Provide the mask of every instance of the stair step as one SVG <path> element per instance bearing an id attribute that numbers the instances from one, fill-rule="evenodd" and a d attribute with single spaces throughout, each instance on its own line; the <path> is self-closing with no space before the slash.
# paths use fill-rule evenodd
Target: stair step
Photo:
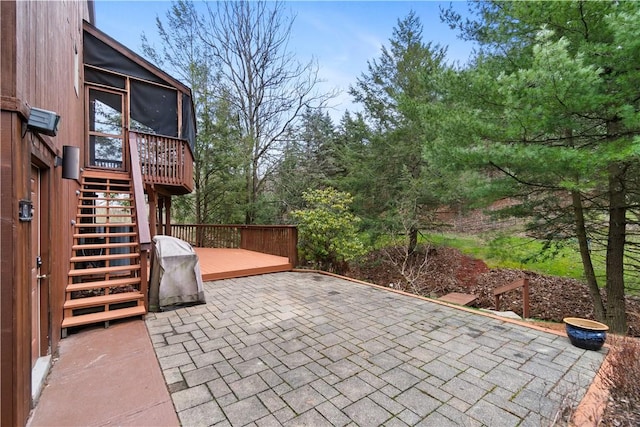
<path id="1" fill-rule="evenodd" d="M 128 191 L 131 186 L 131 182 L 129 181 L 125 182 L 121 180 L 110 180 L 108 181 L 85 181 L 82 183 L 83 187 L 83 191 L 87 192 L 90 191 L 103 190 L 107 189 L 114 190 L 118 189 Z"/>
<path id="2" fill-rule="evenodd" d="M 135 252 L 128 253 L 116 254 L 103 255 L 99 255 L 77 256 L 71 257 L 70 262 L 78 262 L 101 261 L 106 261 L 128 259 L 139 258 L 139 254 Z"/>
<path id="3" fill-rule="evenodd" d="M 126 247 L 132 248 L 138 246 L 138 242 L 126 242 L 122 243 L 109 243 L 87 244 L 78 244 L 72 246 L 72 250 L 76 251 L 83 250 L 103 249 L 107 250 L 117 248 L 128 248 Z"/>
<path id="4" fill-rule="evenodd" d="M 83 187 L 83 191 L 88 191 L 95 190 L 100 188 L 113 187 L 131 187 L 131 181 L 122 179 L 108 179 L 110 180 L 100 179 L 97 178 L 92 180 L 84 180 L 82 183 Z"/>
<path id="5" fill-rule="evenodd" d="M 117 194 L 122 195 L 127 195 L 131 197 L 126 197 L 120 198 L 114 197 L 82 196 L 78 197 L 78 200 L 85 201 L 102 201 L 117 202 L 132 201 L 132 196 L 131 198 L 132 192 L 117 192 Z M 88 207 L 93 207 L 93 204 L 81 204 L 77 206 L 85 208 Z M 103 206 L 106 207 L 108 206 Z"/>
<path id="6" fill-rule="evenodd" d="M 104 185 L 105 186 L 99 186 L 102 188 L 89 188 L 85 185 L 83 188 L 82 193 L 78 198 L 81 200 L 93 200 L 97 199 L 102 200 L 116 200 L 119 198 L 115 195 L 125 195 L 132 196 L 132 191 L 129 184 L 125 185 L 119 185 L 115 188 Z M 87 184 L 93 187 L 98 187 L 98 185 L 92 184 Z M 109 193 L 108 195 L 105 193 Z"/>
<path id="7" fill-rule="evenodd" d="M 130 218 L 135 216 L 131 213 L 125 214 L 116 214 L 105 213 L 101 214 L 79 214 L 78 213 L 77 218 Z M 99 206 L 101 207 L 97 207 L 97 208 L 102 209 L 103 207 Z M 119 209 L 123 209 L 121 208 L 119 207 Z"/>
<path id="8" fill-rule="evenodd" d="M 115 195 L 120 194 L 131 194 L 131 183 L 89 183 L 85 182 L 83 185 L 83 192 L 82 196 L 87 197 L 108 197 L 115 198 Z"/>
<path id="9" fill-rule="evenodd" d="M 105 189 L 92 189 L 83 191 L 83 193 L 95 193 L 93 194 L 83 194 L 78 197 L 78 200 L 112 200 L 116 201 L 121 200 L 127 200 L 131 199 L 133 193 L 129 187 L 125 188 L 117 191 L 113 188 L 108 191 Z M 126 195 L 130 197 L 116 197 L 116 195 L 119 196 Z"/>
<path id="10" fill-rule="evenodd" d="M 107 179 L 101 178 L 87 178 L 82 181 L 83 187 L 86 189 L 94 189 L 91 187 L 110 186 L 130 186 L 132 180 L 123 178 L 111 178 Z"/>
<path id="11" fill-rule="evenodd" d="M 98 275 L 128 271 L 136 271 L 140 270 L 140 266 L 138 263 L 133 265 L 118 266 L 108 267 L 92 268 L 82 269 L 71 269 L 68 274 L 68 275 L 73 277 L 93 275 Z"/>
<path id="12" fill-rule="evenodd" d="M 65 328 L 103 322 L 122 318 L 138 316 L 142 316 L 146 314 L 146 308 L 142 305 L 138 306 L 107 311 L 76 316 L 65 318 L 62 322 L 62 328 Z"/>
<path id="13" fill-rule="evenodd" d="M 119 179 L 125 179 L 129 176 L 128 172 L 115 171 L 111 170 L 106 171 L 101 169 L 96 169 L 86 168 L 83 172 L 83 178 L 111 178 L 116 177 Z M 118 177 L 122 176 L 122 178 Z"/>
<path id="14" fill-rule="evenodd" d="M 113 232 L 111 233 L 77 233 L 73 234 L 73 238 L 79 239 L 82 238 L 105 238 L 112 237 L 110 238 L 117 237 L 136 237 L 138 233 L 134 232 L 119 232 L 115 233 Z"/>
<path id="15" fill-rule="evenodd" d="M 117 215 L 119 210 L 122 214 L 126 214 L 134 210 L 134 206 L 132 205 L 133 199 L 124 199 L 112 200 L 114 199 L 108 201 L 108 203 L 100 204 L 81 204 L 77 205 L 79 215 L 83 216 L 92 215 L 105 215 L 114 211 L 115 211 Z"/>
<path id="16" fill-rule="evenodd" d="M 106 185 L 101 185 L 100 188 L 95 188 L 100 186 L 96 184 L 87 184 L 94 188 L 88 188 L 85 184 L 79 199 L 88 200 L 100 199 L 105 200 L 111 200 L 118 199 L 117 195 L 131 195 L 132 193 L 131 187 L 129 184 L 123 185 L 118 185 L 114 187 L 110 187 Z"/>
<path id="17" fill-rule="evenodd" d="M 124 223 L 112 222 L 110 223 L 76 223 L 75 226 L 76 229 L 81 228 L 89 228 L 110 227 L 133 227 L 137 224 L 133 223 Z M 92 234 L 90 233 L 85 233 L 88 234 Z"/>
<path id="18" fill-rule="evenodd" d="M 84 177 L 81 182 L 86 185 L 103 185 L 108 184 L 125 185 L 123 184 L 130 185 L 131 181 L 127 174 L 119 176 L 101 177 Z"/>
<path id="19" fill-rule="evenodd" d="M 104 306 L 117 303 L 132 301 L 136 301 L 142 299 L 144 295 L 138 291 L 133 292 L 124 292 L 115 294 L 111 294 L 99 296 L 71 299 L 64 302 L 63 309 L 76 309 L 80 308 Z"/>
<path id="20" fill-rule="evenodd" d="M 84 177 L 82 183 L 86 185 L 105 185 L 109 184 L 122 185 L 129 185 L 131 182 L 127 174 L 121 176 L 99 177 Z"/>
<path id="21" fill-rule="evenodd" d="M 141 283 L 141 279 L 138 277 L 127 277 L 125 278 L 115 279 L 80 283 L 70 284 L 67 285 L 65 291 L 68 293 L 76 291 L 91 290 L 96 289 L 109 288 L 113 288 L 117 287 L 130 285 L 137 286 Z"/>
<path id="22" fill-rule="evenodd" d="M 113 202 L 109 204 L 100 205 L 96 205 L 93 203 L 82 204 L 78 204 L 77 207 L 79 210 L 84 209 L 91 209 L 95 208 L 108 209 L 132 209 L 135 207 L 130 204 L 134 199 L 128 198 L 114 199 L 112 198 L 82 197 L 78 199 L 85 201 L 94 202 L 98 200 Z M 115 204 L 115 202 L 125 202 L 128 204 Z"/>

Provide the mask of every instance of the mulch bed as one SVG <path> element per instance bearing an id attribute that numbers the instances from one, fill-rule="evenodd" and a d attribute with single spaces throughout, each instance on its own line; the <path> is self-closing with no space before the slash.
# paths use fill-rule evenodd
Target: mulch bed
<path id="1" fill-rule="evenodd" d="M 592 305 L 592 300 L 586 285 L 579 280 L 544 275 L 528 271 L 512 269 L 490 269 L 484 262 L 465 255 L 456 249 L 444 247 L 430 247 L 426 253 L 424 248 L 416 252 L 410 261 L 416 271 L 420 269 L 420 275 L 416 274 L 412 284 L 408 284 L 399 272 L 402 251 L 378 251 L 370 253 L 362 260 L 350 264 L 347 276 L 380 285 L 387 286 L 428 297 L 437 298 L 452 292 L 475 294 L 478 298 L 474 306 L 480 308 L 495 309 L 493 290 L 525 276 L 529 279 L 530 295 L 530 317 L 540 320 L 561 323 L 564 317 L 581 317 L 595 320 Z M 627 297 L 626 304 L 630 336 L 640 337 L 640 298 Z M 502 294 L 500 310 L 514 312 L 522 316 L 522 291 L 518 289 Z"/>

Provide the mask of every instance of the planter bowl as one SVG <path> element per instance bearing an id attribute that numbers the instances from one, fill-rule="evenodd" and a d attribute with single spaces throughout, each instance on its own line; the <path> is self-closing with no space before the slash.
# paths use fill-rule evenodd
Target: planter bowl
<path id="1" fill-rule="evenodd" d="M 602 347 L 606 340 L 606 334 L 609 326 L 596 321 L 581 318 L 569 317 L 563 319 L 566 326 L 566 331 L 571 343 L 575 346 L 584 349 L 597 351 Z"/>

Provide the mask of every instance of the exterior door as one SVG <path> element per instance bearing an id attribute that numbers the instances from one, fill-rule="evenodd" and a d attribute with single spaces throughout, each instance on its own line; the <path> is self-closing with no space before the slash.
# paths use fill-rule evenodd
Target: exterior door
<path id="1" fill-rule="evenodd" d="M 88 100 L 87 104 L 88 112 L 87 116 L 88 122 L 89 152 L 89 165 L 94 167 L 125 170 L 125 148 L 124 97 L 122 93 L 88 86 L 87 91 Z"/>
<path id="2" fill-rule="evenodd" d="M 40 200 L 40 170 L 32 164 L 31 169 L 30 190 L 33 207 L 33 218 L 31 222 L 31 292 L 31 342 L 32 368 L 36 361 L 42 354 L 41 343 L 42 324 L 41 313 L 41 305 L 40 270 Z"/>

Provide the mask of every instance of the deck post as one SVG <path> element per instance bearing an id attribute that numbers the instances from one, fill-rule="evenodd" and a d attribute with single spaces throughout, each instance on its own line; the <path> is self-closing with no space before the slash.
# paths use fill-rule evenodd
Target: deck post
<path id="1" fill-rule="evenodd" d="M 496 288 L 493 292 L 495 300 L 495 309 L 499 311 L 500 303 L 500 298 L 502 294 L 508 291 L 522 287 L 523 311 L 523 318 L 529 318 L 530 312 L 529 289 L 529 278 L 523 278 L 515 281 L 507 285 Z"/>
<path id="2" fill-rule="evenodd" d="M 148 185 L 147 190 L 149 209 L 149 226 L 151 233 L 151 237 L 157 236 L 157 197 L 155 192 L 152 186 Z"/>
<path id="3" fill-rule="evenodd" d="M 205 246 L 203 245 L 204 237 L 203 239 L 205 228 L 197 225 L 196 224 L 196 229 L 195 244 L 197 247 L 201 247 Z"/>
<path id="4" fill-rule="evenodd" d="M 158 216 L 157 214 L 158 222 L 158 234 L 163 235 L 165 234 L 164 229 L 164 198 L 163 196 L 159 196 L 157 202 Z"/>
<path id="5" fill-rule="evenodd" d="M 297 227 L 293 226 L 289 228 L 288 239 L 288 253 L 289 259 L 293 268 L 297 267 L 298 261 L 298 252 L 297 245 L 298 235 L 297 237 L 298 232 Z"/>
<path id="6" fill-rule="evenodd" d="M 171 223 L 171 196 L 166 196 L 165 199 L 165 227 L 164 234 L 168 236 L 172 236 Z"/>

